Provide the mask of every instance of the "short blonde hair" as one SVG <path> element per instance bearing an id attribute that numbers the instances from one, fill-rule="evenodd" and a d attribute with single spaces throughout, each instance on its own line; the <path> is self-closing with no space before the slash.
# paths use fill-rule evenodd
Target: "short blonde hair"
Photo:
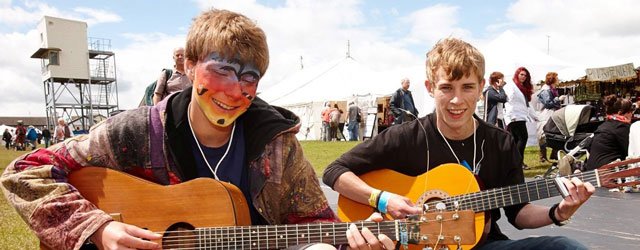
<path id="1" fill-rule="evenodd" d="M 225 10 L 212 9 L 204 12 L 195 18 L 188 33 L 185 51 L 186 59 L 196 62 L 203 60 L 210 54 L 214 52 L 218 53 L 222 58 L 231 59 L 238 57 L 242 62 L 254 64 L 263 77 L 268 67 L 269 61 L 269 52 L 265 33 L 253 21 L 241 14 Z"/>
<path id="2" fill-rule="evenodd" d="M 485 71 L 485 61 L 483 55 L 474 47 L 468 43 L 459 39 L 453 38 L 446 38 L 437 42 L 431 50 L 427 53 L 426 68 L 427 79 L 433 84 L 438 81 L 436 72 L 437 72 L 439 68 L 442 68 L 447 76 L 448 80 L 457 80 L 469 76 L 474 72 L 478 78 L 478 82 L 482 82 Z"/>

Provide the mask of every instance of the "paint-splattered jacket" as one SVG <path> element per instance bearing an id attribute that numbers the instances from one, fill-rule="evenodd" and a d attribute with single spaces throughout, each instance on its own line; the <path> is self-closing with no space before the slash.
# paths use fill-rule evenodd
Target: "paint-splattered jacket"
<path id="1" fill-rule="evenodd" d="M 164 185 L 175 184 L 196 178 L 196 170 L 188 139 L 190 135 L 186 114 L 191 92 L 191 88 L 172 96 L 154 107 L 143 107 L 121 113 L 93 127 L 89 134 L 69 139 L 48 149 L 40 149 L 20 157 L 10 164 L 1 176 L 2 188 L 7 199 L 36 233 L 42 242 L 54 249 L 77 249 L 105 222 L 112 220 L 109 216 L 81 197 L 78 192 L 66 182 L 68 173 L 86 166 L 100 166 L 118 170 Z M 241 116 L 245 125 L 246 152 L 249 172 L 251 196 L 256 210 L 271 224 L 287 224 L 338 220 L 329 207 L 311 165 L 303 156 L 302 150 L 295 136 L 299 128 L 299 119 L 289 111 L 269 105 L 257 97 L 247 112 Z"/>

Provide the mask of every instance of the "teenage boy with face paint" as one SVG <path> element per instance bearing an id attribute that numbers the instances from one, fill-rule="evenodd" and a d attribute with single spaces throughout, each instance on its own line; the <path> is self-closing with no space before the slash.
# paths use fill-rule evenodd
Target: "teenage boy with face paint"
<path id="1" fill-rule="evenodd" d="M 111 217 L 80 196 L 78 191 L 65 182 L 69 173 L 87 166 L 107 167 L 164 185 L 176 184 L 200 177 L 208 177 L 231 183 L 240 188 L 249 205 L 252 224 L 288 224 L 338 221 L 325 198 L 313 169 L 304 156 L 295 135 L 300 127 L 300 121 L 292 112 L 269 105 L 255 95 L 258 83 L 265 73 L 269 62 L 269 57 L 265 34 L 249 19 L 239 14 L 222 10 L 209 10 L 198 16 L 194 21 L 187 36 L 186 51 L 186 72 L 193 83 L 193 87 L 167 97 L 157 105 L 126 111 L 94 126 L 89 133 L 22 156 L 11 163 L 1 177 L 2 187 L 7 199 L 18 211 L 44 244 L 53 249 L 77 249 L 89 239 L 102 248 L 150 249 L 159 248 L 159 244 L 142 239 L 157 239 L 161 236 L 135 226 L 114 221 Z M 310 247 L 334 249 L 329 244 L 319 244 Z M 364 237 L 373 237 L 367 230 Z"/>
<path id="2" fill-rule="evenodd" d="M 459 39 L 449 38 L 439 41 L 427 55 L 426 69 L 427 80 L 424 85 L 435 101 L 435 111 L 423 118 L 391 127 L 372 139 L 361 143 L 329 165 L 324 171 L 323 182 L 348 198 L 367 205 L 372 193 L 386 193 L 377 197 L 385 197 L 385 208 L 378 208 L 395 218 L 404 218 L 409 214 L 417 214 L 423 212 L 407 198 L 382 190 L 376 190 L 364 182 L 357 176 L 377 169 L 390 169 L 409 176 L 417 176 L 446 163 L 455 163 L 465 166 L 480 179 L 486 189 L 502 187 L 524 183 L 524 175 L 521 167 L 522 159 L 511 136 L 503 130 L 485 122 L 474 114 L 484 83 L 484 57 L 476 48 Z M 551 208 L 530 203 L 519 204 L 503 208 L 509 222 L 519 229 L 541 227 L 554 223 L 558 224 L 569 219 L 584 202 L 594 193 L 595 189 L 590 183 L 584 183 L 575 177 L 570 180 L 562 179 L 570 194 Z M 587 249 L 582 244 L 565 237 L 532 237 L 520 240 L 509 240 L 500 230 L 496 221 L 501 217 L 499 209 L 491 210 L 490 231 L 486 241 L 473 249 Z M 468 183 L 451 183 L 451 185 L 468 185 Z"/>

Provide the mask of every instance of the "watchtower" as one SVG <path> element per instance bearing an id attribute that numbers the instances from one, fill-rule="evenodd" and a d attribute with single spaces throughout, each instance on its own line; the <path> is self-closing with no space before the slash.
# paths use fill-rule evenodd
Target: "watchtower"
<path id="1" fill-rule="evenodd" d="M 58 118 L 62 117 L 72 126 L 87 130 L 94 124 L 107 117 L 113 112 L 118 110 L 118 98 L 116 76 L 115 54 L 111 51 L 111 43 L 109 39 L 87 38 L 87 24 L 84 22 L 53 17 L 45 16 L 38 26 L 40 42 L 40 47 L 30 58 L 41 58 L 41 70 L 46 104 L 47 124 L 51 127 L 55 126 Z"/>

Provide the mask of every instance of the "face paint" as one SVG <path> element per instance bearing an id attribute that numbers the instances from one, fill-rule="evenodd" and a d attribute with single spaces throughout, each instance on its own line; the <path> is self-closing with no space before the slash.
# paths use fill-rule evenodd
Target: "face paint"
<path id="1" fill-rule="evenodd" d="M 259 80 L 261 76 L 256 67 L 250 64 L 241 62 L 236 59 L 224 59 L 220 58 L 218 53 L 212 53 L 205 59 L 197 62 L 193 69 L 195 73 L 193 80 L 195 84 L 196 96 L 196 100 L 199 106 L 209 121 L 215 125 L 225 127 L 230 125 L 242 114 L 246 111 L 255 97 Z"/>

